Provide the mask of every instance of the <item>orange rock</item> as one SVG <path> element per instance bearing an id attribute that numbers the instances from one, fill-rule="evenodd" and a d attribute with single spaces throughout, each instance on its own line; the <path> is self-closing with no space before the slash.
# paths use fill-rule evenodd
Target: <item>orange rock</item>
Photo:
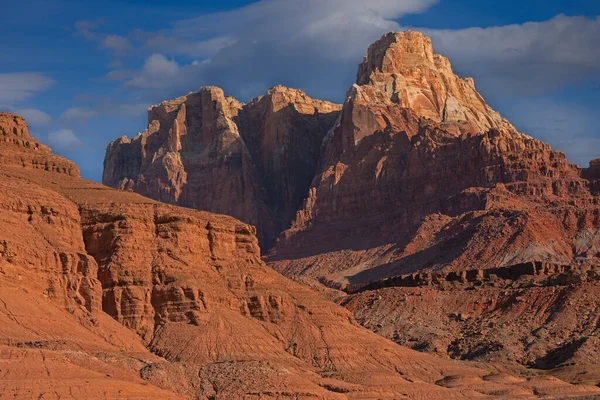
<path id="1" fill-rule="evenodd" d="M 0 299 L 0 398 L 62 397 L 101 398 L 310 398 L 319 399 L 414 398 L 433 399 L 466 398 L 493 393 L 558 393 L 597 394 L 600 388 L 575 387 L 559 380 L 532 382 L 515 376 L 502 382 L 484 380 L 500 366 L 471 365 L 412 351 L 385 339 L 356 324 L 349 311 L 273 271 L 262 262 L 254 228 L 231 217 L 162 204 L 133 193 L 115 190 L 65 173 L 60 169 L 37 169 L 19 161 L 35 155 L 40 145 L 29 137 L 30 147 L 0 144 L 0 155 L 6 161 L 0 171 Z M 56 165 L 69 165 L 68 161 L 45 152 L 43 156 Z M 7 153 L 18 161 L 8 162 Z"/>
<path id="2" fill-rule="evenodd" d="M 326 137 L 319 170 L 291 228 L 281 234 L 277 246 L 267 255 L 268 264 L 287 276 L 306 283 L 310 278 L 335 290 L 377 289 L 379 282 L 399 282 L 417 272 L 421 280 L 433 279 L 434 274 L 462 276 L 468 271 L 494 270 L 534 261 L 585 269 L 600 264 L 600 177 L 597 160 L 584 170 L 568 162 L 562 153 L 552 150 L 549 145 L 517 131 L 509 122 L 493 111 L 476 91 L 473 81 L 455 76 L 447 59 L 433 53 L 430 39 L 417 32 L 389 33 L 371 46 L 357 74 L 357 83 L 350 88 L 337 123 Z M 397 335 L 398 342 L 460 358 L 475 359 L 488 356 L 496 360 L 516 360 L 527 365 L 561 366 L 572 358 L 559 356 L 560 362 L 546 362 L 586 335 L 598 336 L 597 315 L 585 306 L 584 293 L 575 289 L 577 307 L 563 309 L 561 297 L 556 299 L 557 287 L 588 282 L 585 277 L 555 275 L 555 285 L 532 289 L 522 288 L 521 300 L 510 296 L 497 303 L 498 291 L 478 293 L 476 287 L 458 287 L 448 294 L 439 288 L 422 292 L 411 303 L 386 296 L 386 301 L 372 301 L 374 293 L 395 291 L 402 300 L 409 288 L 381 289 L 354 295 L 343 301 L 365 325 L 392 339 Z M 508 320 L 483 339 L 468 330 L 458 330 L 430 310 L 441 308 L 454 315 L 468 315 L 461 302 L 487 301 L 497 304 L 477 320 L 478 324 Z M 528 336 L 546 325 L 545 312 L 536 305 L 540 301 L 553 306 L 554 317 L 564 322 L 590 317 L 590 324 L 565 323 L 543 338 Z M 511 320 L 510 306 L 529 311 L 521 319 Z M 581 351 L 583 363 L 589 364 L 595 353 Z M 460 344 L 448 349 L 453 340 Z M 529 333 L 515 334 L 522 329 Z M 539 346 L 530 345 L 537 339 Z"/>

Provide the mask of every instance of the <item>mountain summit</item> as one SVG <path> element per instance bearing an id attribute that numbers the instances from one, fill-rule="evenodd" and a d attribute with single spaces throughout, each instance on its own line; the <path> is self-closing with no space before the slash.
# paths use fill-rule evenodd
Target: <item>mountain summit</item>
<path id="1" fill-rule="evenodd" d="M 425 118 L 441 124 L 461 126 L 462 130 L 481 133 L 493 128 L 515 129 L 496 112 L 489 107 L 475 89 L 473 78 L 460 78 L 454 74 L 449 60 L 438 54 L 434 54 L 431 39 L 416 31 L 388 33 L 369 47 L 368 54 L 358 69 L 356 85 L 351 89 L 357 92 L 354 96 L 358 97 L 375 94 L 378 101 L 388 101 L 401 107 L 413 110 L 417 116 Z M 374 93 L 362 93 L 360 87 L 367 87 L 375 91 Z"/>
<path id="2" fill-rule="evenodd" d="M 104 164 L 103 183 L 113 187 L 135 191 L 163 202 L 230 215 L 257 226 L 259 239 L 263 248 L 270 248 L 281 231 L 288 228 L 309 187 L 315 172 L 322 140 L 336 119 L 341 107 L 332 103 L 312 99 L 300 90 L 277 86 L 245 105 L 224 94 L 220 88 L 204 87 L 197 92 L 151 107 L 148 112 L 148 129 L 132 139 L 124 137 L 109 143 Z"/>

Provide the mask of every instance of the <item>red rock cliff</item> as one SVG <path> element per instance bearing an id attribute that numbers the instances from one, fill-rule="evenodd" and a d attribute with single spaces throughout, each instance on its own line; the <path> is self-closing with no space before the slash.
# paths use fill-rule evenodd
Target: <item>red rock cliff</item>
<path id="1" fill-rule="evenodd" d="M 221 89 L 210 87 L 203 88 L 198 92 L 150 108 L 148 130 L 131 140 L 125 137 L 112 142 L 108 147 L 104 165 L 103 182 L 112 187 L 134 191 L 163 202 L 230 215 L 258 227 L 259 240 L 267 248 L 272 245 L 278 233 L 288 228 L 308 190 L 316 169 L 322 139 L 337 117 L 339 106 L 310 98 L 301 91 L 277 86 L 245 106 L 224 94 Z"/>
<path id="2" fill-rule="evenodd" d="M 68 161 L 52 155 L 31 137 L 26 135 L 28 146 L 10 141 L 0 143 L 0 156 L 5 162 L 0 173 L 0 347 L 1 375 L 0 398 L 62 397 L 95 398 L 275 398 L 343 399 L 348 398 L 466 398 L 498 390 L 503 394 L 595 394 L 599 389 L 588 386 L 575 387 L 559 380 L 522 379 L 412 351 L 395 344 L 357 325 L 349 312 L 268 268 L 261 260 L 254 228 L 233 218 L 161 204 L 134 193 L 119 191 L 64 173 L 64 168 L 34 168 L 26 161 L 38 157 L 42 165 L 72 165 Z"/>
<path id="3" fill-rule="evenodd" d="M 579 169 L 545 143 L 521 133 L 488 106 L 477 92 L 471 79 L 462 79 L 453 74 L 449 61 L 433 53 L 430 39 L 417 32 L 389 33 L 372 45 L 358 71 L 357 84 L 350 88 L 338 122 L 327 137 L 320 169 L 310 189 L 309 196 L 291 228 L 282 235 L 270 258 L 274 267 L 290 276 L 307 274 L 342 286 L 424 269 L 470 269 L 487 268 L 534 260 L 564 263 L 597 261 L 594 251 L 575 244 L 583 230 L 597 231 L 596 200 L 589 192 L 590 183 L 579 176 Z"/>

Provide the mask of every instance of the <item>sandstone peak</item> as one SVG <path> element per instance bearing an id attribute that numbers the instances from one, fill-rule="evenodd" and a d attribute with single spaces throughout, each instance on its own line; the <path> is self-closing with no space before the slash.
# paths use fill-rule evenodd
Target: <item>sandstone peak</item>
<path id="1" fill-rule="evenodd" d="M 370 75 L 375 72 L 388 73 L 401 72 L 401 68 L 422 65 L 426 65 L 431 68 L 434 63 L 434 57 L 432 43 L 430 38 L 417 31 L 408 30 L 404 32 L 390 32 L 382 36 L 380 39 L 369 46 L 367 55 L 360 66 L 357 75 L 357 84 L 362 85 L 368 84 L 370 80 Z"/>
<path id="2" fill-rule="evenodd" d="M 370 46 L 367 55 L 359 67 L 357 75 L 357 87 L 353 88 L 353 98 L 364 98 L 365 102 L 392 103 L 413 111 L 417 116 L 429 119 L 439 123 L 459 125 L 461 132 L 482 133 L 492 128 L 516 131 L 512 126 L 490 107 L 486 103 L 481 95 L 476 92 L 473 78 L 460 78 L 453 73 L 451 63 L 446 57 L 434 53 L 431 39 L 420 32 L 410 30 L 405 32 L 393 32 L 383 35 L 381 39 Z"/>

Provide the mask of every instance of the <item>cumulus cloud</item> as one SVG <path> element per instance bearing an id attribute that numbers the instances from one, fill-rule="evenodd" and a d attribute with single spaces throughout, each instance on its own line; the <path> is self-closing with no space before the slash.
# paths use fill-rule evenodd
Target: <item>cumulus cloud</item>
<path id="1" fill-rule="evenodd" d="M 301 87 L 313 95 L 331 99 L 341 100 L 348 86 L 353 80 L 357 64 L 369 44 L 387 31 L 401 29 L 395 19 L 405 14 L 423 12 L 438 0 L 375 0 L 366 2 L 362 0 L 263 0 L 248 6 L 228 12 L 204 15 L 175 23 L 173 28 L 156 32 L 137 32 L 137 39 L 144 42 L 143 48 L 155 52 L 125 85 L 131 88 L 166 89 L 182 86 L 181 82 L 187 82 L 187 92 L 205 84 L 222 86 L 228 92 L 245 100 L 258 94 L 251 91 L 279 84 Z M 205 62 L 182 65 L 169 57 L 182 56 L 193 59 L 211 59 Z"/>
<path id="2" fill-rule="evenodd" d="M 59 120 L 64 123 L 84 123 L 98 115 L 97 111 L 86 106 L 84 107 L 76 107 L 70 108 L 66 110 L 60 115 Z"/>
<path id="3" fill-rule="evenodd" d="M 441 53 L 450 58 L 455 70 L 464 75 L 473 76 L 480 90 L 491 98 L 513 97 L 547 92 L 573 83 L 591 79 L 600 80 L 600 18 L 572 17 L 560 15 L 548 21 L 484 28 L 473 28 L 458 30 L 425 30 L 432 38 L 436 52 Z"/>
<path id="4" fill-rule="evenodd" d="M 30 128 L 40 128 L 48 126 L 52 121 L 52 117 L 48 114 L 40 110 L 31 108 L 17 108 L 10 106 L 4 105 L 6 106 L 0 106 L 0 111 L 4 111 L 17 114 L 23 116 Z"/>
<path id="5" fill-rule="evenodd" d="M 48 137 L 47 139 L 50 146 L 54 149 L 58 151 L 70 151 L 79 149 L 83 147 L 83 143 L 75 134 L 71 129 L 62 129 L 48 133 Z"/>
<path id="6" fill-rule="evenodd" d="M 55 81 L 40 73 L 0 73 L 0 103 L 16 103 L 28 99 L 37 93 L 49 88 Z"/>
<path id="7" fill-rule="evenodd" d="M 128 39 L 122 36 L 113 34 L 111 35 L 107 35 L 102 41 L 100 46 L 105 49 L 112 51 L 116 53 L 124 53 L 131 50 L 133 48 L 131 44 Z"/>
<path id="8" fill-rule="evenodd" d="M 182 90 L 186 93 L 193 89 L 197 89 L 197 86 L 191 86 L 199 80 L 210 62 L 206 61 L 202 62 L 193 62 L 187 65 L 180 66 L 175 60 L 169 59 L 161 54 L 154 54 L 146 59 L 141 69 L 132 74 L 132 78 L 125 82 L 126 87 L 138 89 L 148 89 L 152 90 L 161 89 L 167 89 L 169 94 Z"/>

